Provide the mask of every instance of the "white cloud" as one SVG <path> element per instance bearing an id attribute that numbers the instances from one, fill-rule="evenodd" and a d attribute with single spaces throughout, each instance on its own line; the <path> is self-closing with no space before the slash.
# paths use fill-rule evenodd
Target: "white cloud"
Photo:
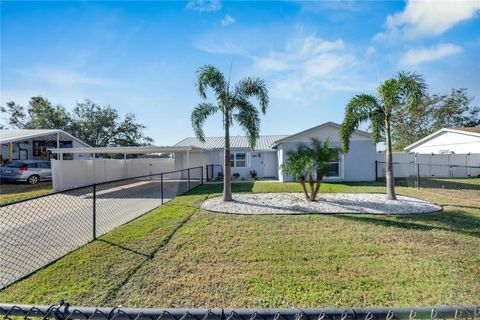
<path id="1" fill-rule="evenodd" d="M 29 70 L 22 70 L 20 71 L 23 75 L 35 78 L 39 81 L 44 82 L 59 88 L 68 88 L 86 86 L 106 86 L 113 83 L 111 81 L 103 78 L 93 76 L 70 69 L 57 67 L 35 67 Z"/>
<path id="2" fill-rule="evenodd" d="M 367 49 L 366 53 L 367 55 L 371 55 L 375 53 L 376 52 L 376 48 L 373 46 L 369 46 Z"/>
<path id="3" fill-rule="evenodd" d="M 355 73 L 356 57 L 346 49 L 346 45 L 342 39 L 330 40 L 323 39 L 314 35 L 303 37 L 297 37 L 287 42 L 283 50 L 271 51 L 263 56 L 254 56 L 254 72 L 266 78 L 270 79 L 271 87 L 270 91 L 273 98 L 289 100 L 297 104 L 307 104 L 320 99 L 328 91 L 351 91 L 359 88 L 354 82 L 359 80 Z"/>
<path id="4" fill-rule="evenodd" d="M 228 26 L 234 24 L 236 20 L 235 19 L 235 18 L 229 15 L 225 15 L 225 16 L 221 21 L 221 25 L 224 26 Z"/>
<path id="5" fill-rule="evenodd" d="M 378 34 L 373 39 L 380 40 L 394 36 L 402 36 L 408 39 L 427 36 L 437 36 L 442 34 L 454 26 L 461 22 L 474 18 L 480 9 L 480 1 L 476 0 L 460 0 L 456 1 L 450 0 L 409 0 L 404 11 L 389 15 L 386 22 L 387 32 Z"/>
<path id="6" fill-rule="evenodd" d="M 200 12 L 209 12 L 216 11 L 220 10 L 220 9 L 222 5 L 220 0 L 190 0 L 187 4 L 186 8 L 192 10 Z"/>
<path id="7" fill-rule="evenodd" d="M 424 62 L 428 62 L 437 60 L 453 55 L 457 54 L 463 51 L 462 47 L 453 44 L 447 43 L 442 43 L 444 44 L 439 44 L 434 47 L 426 48 L 418 48 L 409 50 L 403 54 L 399 62 L 404 65 L 416 65 L 420 64 Z"/>

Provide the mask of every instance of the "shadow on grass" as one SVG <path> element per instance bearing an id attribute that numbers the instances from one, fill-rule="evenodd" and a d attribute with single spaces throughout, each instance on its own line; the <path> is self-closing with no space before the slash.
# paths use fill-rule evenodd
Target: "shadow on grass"
<path id="1" fill-rule="evenodd" d="M 480 217 L 466 212 L 462 210 L 448 210 L 436 213 L 402 216 L 387 216 L 357 215 L 333 215 L 333 217 L 354 222 L 366 223 L 380 226 L 401 228 L 403 229 L 424 231 L 439 230 L 457 233 L 463 235 L 472 236 L 480 239 Z"/>
<path id="2" fill-rule="evenodd" d="M 223 193 L 223 183 L 213 183 L 211 184 L 205 184 L 202 186 L 197 187 L 189 192 L 184 195 L 206 195 L 214 193 Z M 239 182 L 237 183 L 232 183 L 232 193 L 239 192 L 253 192 L 254 182 Z"/>
<path id="3" fill-rule="evenodd" d="M 144 253 L 127 247 L 107 240 L 101 239 L 97 239 L 98 241 L 103 242 L 107 244 L 121 249 L 127 251 L 146 257 L 147 259 L 151 259 L 153 258 L 153 254 Z"/>

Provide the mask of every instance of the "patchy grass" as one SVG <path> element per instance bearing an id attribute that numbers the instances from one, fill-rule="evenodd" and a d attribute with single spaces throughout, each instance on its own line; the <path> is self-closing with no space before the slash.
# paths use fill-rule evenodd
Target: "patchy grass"
<path id="1" fill-rule="evenodd" d="M 178 198 L 130 223 L 79 249 L 46 268 L 0 292 L 0 301 L 6 302 L 48 304 L 64 299 L 72 304 L 165 307 L 294 307 L 386 306 L 475 304 L 480 298 L 480 214 L 479 193 L 475 190 L 462 190 L 398 188 L 399 193 L 432 201 L 444 206 L 444 212 L 430 214 L 398 216 L 353 215 L 243 216 L 208 213 L 197 208 L 198 202 L 221 191 L 221 185 L 211 184 L 196 189 L 189 194 Z M 301 190 L 295 183 L 234 183 L 234 192 L 296 192 Z M 384 192 L 384 187 L 377 183 L 338 184 L 324 184 L 322 192 Z"/>
<path id="2" fill-rule="evenodd" d="M 36 185 L 32 185 L 23 183 L 4 183 L 3 181 L 0 185 L 0 204 L 3 204 L 24 199 L 26 199 L 50 193 L 53 191 L 51 182 L 40 182 Z"/>

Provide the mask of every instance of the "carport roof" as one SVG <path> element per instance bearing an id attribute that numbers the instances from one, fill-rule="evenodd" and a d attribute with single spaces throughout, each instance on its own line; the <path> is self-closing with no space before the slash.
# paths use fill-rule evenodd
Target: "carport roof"
<path id="1" fill-rule="evenodd" d="M 55 148 L 47 149 L 53 153 L 88 153 L 103 154 L 107 153 L 122 154 L 139 154 L 162 153 L 182 152 L 191 151 L 202 151 L 205 149 L 188 146 L 182 147 L 176 146 L 150 146 L 146 147 L 103 147 L 81 148 Z"/>
<path id="2" fill-rule="evenodd" d="M 90 146 L 84 142 L 62 130 L 58 129 L 2 129 L 0 132 L 0 144 L 5 144 L 13 142 L 22 141 L 35 138 L 41 138 L 46 141 L 56 141 L 58 133 L 60 136 L 60 140 L 64 140 L 68 139 L 75 140 L 80 143 L 86 146 Z"/>

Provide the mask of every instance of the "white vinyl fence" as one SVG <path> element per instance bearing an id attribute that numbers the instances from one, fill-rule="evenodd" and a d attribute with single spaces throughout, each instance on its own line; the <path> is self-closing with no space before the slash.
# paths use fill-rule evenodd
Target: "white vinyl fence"
<path id="1" fill-rule="evenodd" d="M 174 159 L 166 158 L 155 158 L 151 159 L 106 159 L 84 160 L 51 160 L 52 164 L 52 180 L 54 192 L 100 183 L 141 176 L 171 171 L 175 170 Z"/>
<path id="2" fill-rule="evenodd" d="M 398 178 L 403 178 L 416 175 L 417 164 L 419 164 L 420 176 L 425 177 L 452 178 L 466 178 L 478 175 L 480 164 L 480 154 L 427 154 L 393 153 L 394 171 L 394 175 Z M 385 177 L 385 166 L 379 164 L 377 173 L 378 177 Z M 377 162 L 385 162 L 385 153 L 377 153 Z"/>

